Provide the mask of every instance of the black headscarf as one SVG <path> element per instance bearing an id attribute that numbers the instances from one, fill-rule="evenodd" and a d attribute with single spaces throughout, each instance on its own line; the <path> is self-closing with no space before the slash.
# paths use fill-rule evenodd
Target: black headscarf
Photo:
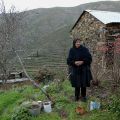
<path id="1" fill-rule="evenodd" d="M 76 47 L 75 45 L 78 40 L 81 41 L 78 37 L 77 39 L 74 39 L 73 42 L 73 48 L 77 48 Z"/>

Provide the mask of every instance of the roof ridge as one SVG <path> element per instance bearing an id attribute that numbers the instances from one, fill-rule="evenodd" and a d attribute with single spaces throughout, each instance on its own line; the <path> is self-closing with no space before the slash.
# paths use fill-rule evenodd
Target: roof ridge
<path id="1" fill-rule="evenodd" d="M 120 15 L 120 12 L 111 11 L 99 10 L 90 9 L 86 9 L 85 11 L 90 12 L 94 11 L 92 12 L 96 11 L 97 12 L 108 12 L 115 13 L 119 13 Z"/>

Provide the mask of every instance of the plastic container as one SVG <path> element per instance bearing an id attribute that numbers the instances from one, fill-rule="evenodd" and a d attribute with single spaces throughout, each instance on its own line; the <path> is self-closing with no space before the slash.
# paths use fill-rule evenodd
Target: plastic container
<path id="1" fill-rule="evenodd" d="M 95 109 L 100 109 L 100 102 L 96 102 L 96 100 L 94 103 Z"/>
<path id="2" fill-rule="evenodd" d="M 50 113 L 52 110 L 51 105 L 51 101 L 47 101 L 49 102 L 45 102 L 44 101 L 43 106 L 45 112 Z"/>
<path id="3" fill-rule="evenodd" d="M 94 109 L 94 102 L 92 100 L 90 103 L 90 111 Z"/>
<path id="4" fill-rule="evenodd" d="M 90 103 L 90 111 L 96 109 L 100 109 L 100 102 L 92 101 Z"/>

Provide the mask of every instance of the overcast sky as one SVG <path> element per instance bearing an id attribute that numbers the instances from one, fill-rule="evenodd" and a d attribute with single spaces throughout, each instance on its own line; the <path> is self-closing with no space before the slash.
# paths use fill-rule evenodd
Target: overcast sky
<path id="1" fill-rule="evenodd" d="M 38 8 L 45 8 L 62 6 L 63 7 L 70 7 L 75 6 L 86 3 L 90 2 L 103 1 L 120 1 L 118 0 L 3 0 L 5 4 L 7 9 L 11 8 L 9 7 L 13 5 L 17 8 L 18 11 L 27 10 Z"/>

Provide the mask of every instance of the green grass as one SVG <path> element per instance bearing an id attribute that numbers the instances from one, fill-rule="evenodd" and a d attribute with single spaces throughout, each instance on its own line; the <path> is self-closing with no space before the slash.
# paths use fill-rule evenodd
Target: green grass
<path id="1" fill-rule="evenodd" d="M 52 82 L 47 90 L 47 91 L 52 97 L 55 102 L 54 108 L 52 108 L 52 112 L 50 113 L 45 113 L 43 110 L 40 115 L 36 117 L 32 117 L 31 120 L 116 120 L 116 119 L 115 115 L 110 113 L 105 109 L 96 110 L 92 111 L 89 111 L 89 102 L 92 100 L 99 100 L 95 96 L 88 99 L 87 103 L 81 102 L 74 102 L 71 98 L 70 100 L 70 96 L 74 96 L 74 90 L 71 86 L 69 81 L 67 80 L 63 81 L 65 82 L 60 83 L 54 82 L 54 83 Z M 0 120 L 10 120 L 12 115 L 14 112 L 15 108 L 19 106 L 22 102 L 34 99 L 35 100 L 43 100 L 41 101 L 47 100 L 43 93 L 38 89 L 35 88 L 31 86 L 22 86 L 24 87 L 14 89 L 9 91 L 1 92 L 0 97 Z M 81 116 L 76 113 L 75 110 L 77 106 L 81 106 L 85 108 L 87 112 L 86 114 Z"/>
<path id="2" fill-rule="evenodd" d="M 10 120 L 11 114 L 13 111 L 13 109 L 20 99 L 22 99 L 22 98 L 21 94 L 16 91 L 12 90 L 13 91 L 8 91 L 4 93 L 0 94 L 0 119 L 3 120 Z"/>
<path id="3" fill-rule="evenodd" d="M 6 92 L 1 94 L 0 97 L 0 114 L 7 108 L 5 107 L 9 107 L 14 104 L 21 98 L 23 97 L 17 92 L 15 91 L 9 91 L 11 92 Z"/>

